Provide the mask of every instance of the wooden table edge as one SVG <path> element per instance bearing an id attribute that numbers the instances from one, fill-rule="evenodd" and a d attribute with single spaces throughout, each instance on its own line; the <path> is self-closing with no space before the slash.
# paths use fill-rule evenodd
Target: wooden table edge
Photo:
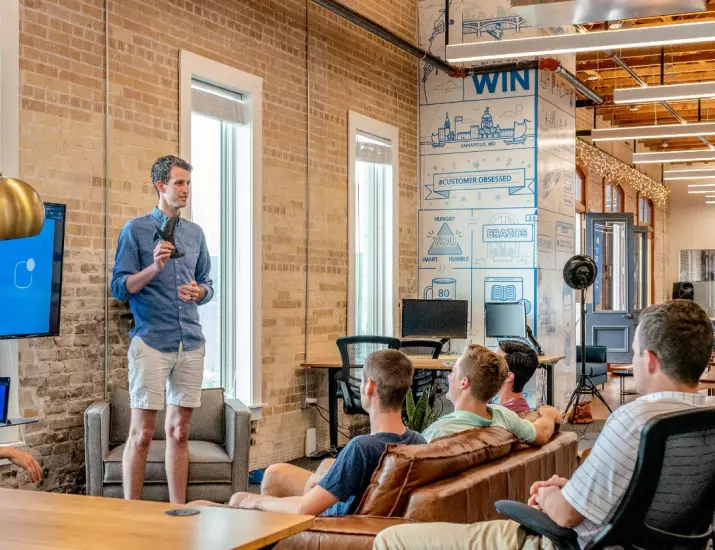
<path id="1" fill-rule="evenodd" d="M 311 529 L 315 524 L 315 516 L 301 516 L 307 518 L 299 524 L 296 524 L 281 532 L 266 536 L 262 539 L 236 547 L 231 550 L 261 550 L 267 546 L 275 544 L 291 536 Z"/>

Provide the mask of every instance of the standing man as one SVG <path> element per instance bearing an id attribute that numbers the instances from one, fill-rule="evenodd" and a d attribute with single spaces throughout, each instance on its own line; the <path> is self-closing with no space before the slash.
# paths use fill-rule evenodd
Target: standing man
<path id="1" fill-rule="evenodd" d="M 126 223 L 119 236 L 111 287 L 113 296 L 120 301 L 129 301 L 136 325 L 130 333 L 131 341 L 128 352 L 129 380 L 132 413 L 130 431 L 123 458 L 124 499 L 141 499 L 149 447 L 154 435 L 157 413 L 164 408 L 166 391 L 166 471 L 171 503 L 185 503 L 188 477 L 188 439 L 190 419 L 193 408 L 199 407 L 204 366 L 205 342 L 199 321 L 198 306 L 209 302 L 213 296 L 209 254 L 204 234 L 199 226 L 185 219 L 176 220 L 175 231 L 161 231 L 167 240 L 160 239 L 158 230 L 163 228 L 168 219 L 179 217 L 189 198 L 192 166 L 182 159 L 169 155 L 156 160 L 151 171 L 152 182 L 159 198 L 158 206 L 149 214 L 133 219 Z"/>

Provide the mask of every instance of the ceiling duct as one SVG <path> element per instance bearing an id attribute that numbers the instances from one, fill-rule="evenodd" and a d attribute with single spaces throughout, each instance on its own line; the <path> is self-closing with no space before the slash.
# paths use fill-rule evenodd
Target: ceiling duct
<path id="1" fill-rule="evenodd" d="M 512 9 L 516 14 L 524 17 L 535 27 L 544 27 L 635 19 L 706 11 L 706 0 L 511 0 Z"/>

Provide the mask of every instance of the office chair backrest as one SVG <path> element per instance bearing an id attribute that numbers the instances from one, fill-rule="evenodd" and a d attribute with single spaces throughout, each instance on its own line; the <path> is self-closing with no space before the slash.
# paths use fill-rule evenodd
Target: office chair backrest
<path id="1" fill-rule="evenodd" d="M 438 359 L 442 349 L 443 345 L 441 341 L 433 340 L 421 340 L 418 339 L 414 340 L 402 340 L 400 343 L 400 351 L 409 356 L 414 356 L 431 355 L 433 359 Z"/>
<path id="2" fill-rule="evenodd" d="M 426 391 L 431 391 L 429 402 L 431 406 L 434 402 L 437 390 L 437 382 L 440 373 L 439 371 L 423 369 L 416 369 L 413 376 L 412 391 L 415 399 L 419 399 L 422 393 Z M 413 340 L 402 340 L 400 344 L 400 350 L 407 355 L 416 356 L 427 355 L 431 355 L 432 359 L 438 359 L 442 350 L 443 345 L 441 341 L 433 340 L 425 340 L 415 339 Z"/>
<path id="3" fill-rule="evenodd" d="M 343 400 L 344 413 L 349 414 L 366 414 L 361 405 L 360 396 L 360 384 L 362 377 L 362 368 L 368 356 L 373 352 L 386 349 L 400 349 L 400 340 L 396 338 L 376 336 L 353 336 L 338 338 L 336 342 L 341 356 L 342 367 L 339 379 L 339 384 Z"/>
<path id="4" fill-rule="evenodd" d="M 617 544 L 625 547 L 629 544 L 647 548 L 657 547 L 704 548 L 712 534 L 712 525 L 715 512 L 715 419 L 715 408 L 702 407 L 661 415 L 653 418 L 644 425 L 635 471 L 627 492 L 607 528 L 600 533 L 587 548 L 601 548 Z"/>

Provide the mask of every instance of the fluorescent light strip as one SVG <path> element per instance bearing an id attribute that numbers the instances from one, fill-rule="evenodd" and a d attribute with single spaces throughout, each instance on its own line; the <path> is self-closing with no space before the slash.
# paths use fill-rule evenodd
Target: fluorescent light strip
<path id="1" fill-rule="evenodd" d="M 613 98 L 614 104 L 628 104 L 645 103 L 665 101 L 675 101 L 702 98 L 715 97 L 715 81 L 693 83 L 679 84 L 633 88 L 615 89 Z"/>
<path id="2" fill-rule="evenodd" d="M 664 171 L 663 176 L 665 181 L 686 180 L 692 180 L 715 179 L 715 169 L 708 170 L 700 170 L 696 172 L 684 170 L 680 171 L 675 170 L 671 171 Z"/>
<path id="3" fill-rule="evenodd" d="M 660 125 L 614 128 L 600 129 L 595 129 L 591 131 L 591 136 L 593 141 L 609 141 L 643 139 L 674 138 L 700 136 L 715 135 L 715 123 L 711 122 L 702 122 L 701 123 Z"/>
<path id="4" fill-rule="evenodd" d="M 715 187 L 715 184 L 689 184 L 688 186 L 689 190 L 691 188 L 712 187 Z"/>
<path id="5" fill-rule="evenodd" d="M 715 204 L 715 201 L 705 201 L 705 204 Z"/>
<path id="6" fill-rule="evenodd" d="M 695 162 L 700 161 L 706 161 L 715 160 L 715 150 L 705 149 L 703 150 L 675 151 L 671 152 L 637 153 L 633 154 L 632 162 L 636 164 L 657 163 Z"/>
<path id="7" fill-rule="evenodd" d="M 711 190 L 705 190 L 707 191 L 688 191 L 688 194 L 706 194 L 714 192 Z"/>
<path id="8" fill-rule="evenodd" d="M 610 31 L 600 31 L 581 34 L 567 34 L 517 39 L 447 45 L 447 60 L 452 63 L 462 63 L 509 58 L 519 58 L 582 52 L 635 48 L 681 44 L 693 44 L 715 40 L 715 22 L 708 21 L 655 27 L 647 27 Z"/>
<path id="9" fill-rule="evenodd" d="M 706 168 L 681 169 L 677 169 L 665 170 L 663 174 L 668 174 L 673 175 L 677 173 L 690 173 L 711 172 L 709 171 L 715 172 L 715 166 L 711 165 L 701 165 L 704 166 L 710 166 Z"/>

